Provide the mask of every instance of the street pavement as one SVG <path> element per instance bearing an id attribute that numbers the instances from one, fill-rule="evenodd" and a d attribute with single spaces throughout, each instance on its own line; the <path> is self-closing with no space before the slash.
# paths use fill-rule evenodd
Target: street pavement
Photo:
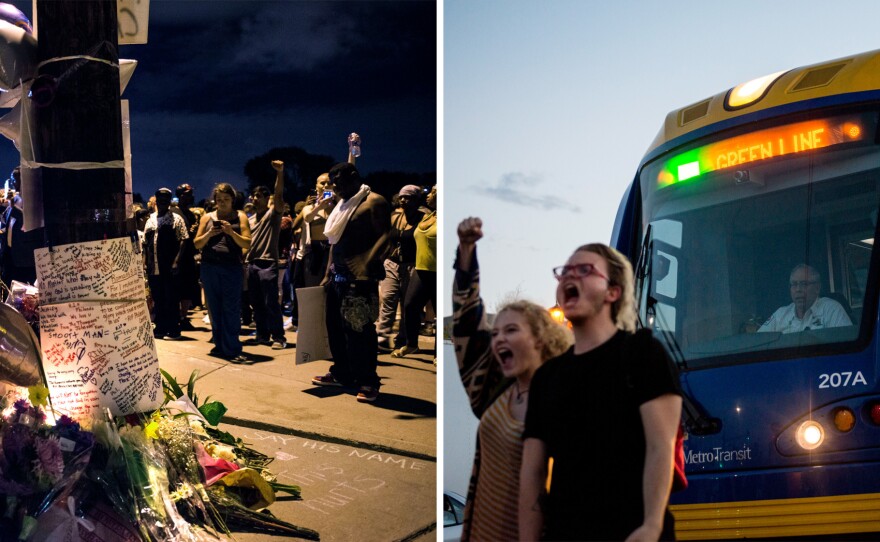
<path id="1" fill-rule="evenodd" d="M 332 362 L 321 360 L 295 366 L 296 332 L 287 332 L 288 348 L 279 352 L 267 346 L 245 346 L 245 352 L 254 362 L 237 365 L 210 355 L 210 330 L 201 320 L 205 312 L 195 311 L 192 318 L 196 331 L 184 332 L 182 341 L 156 340 L 160 367 L 185 385 L 193 371 L 199 371 L 195 387 L 200 402 L 208 398 L 222 402 L 229 409 L 223 419 L 224 428 L 258 450 L 276 458 L 271 468 L 281 481 L 302 487 L 302 501 L 287 500 L 283 497 L 269 508 L 280 519 L 318 531 L 324 541 L 360 540 L 364 541 L 429 540 L 436 539 L 436 375 L 434 338 L 420 337 L 420 353 L 399 360 L 380 353 L 378 372 L 383 381 L 380 395 L 372 405 L 356 402 L 356 390 L 312 386 L 311 377 L 326 373 Z M 255 542 L 279 538 L 267 534 L 235 533 L 236 541 Z"/>

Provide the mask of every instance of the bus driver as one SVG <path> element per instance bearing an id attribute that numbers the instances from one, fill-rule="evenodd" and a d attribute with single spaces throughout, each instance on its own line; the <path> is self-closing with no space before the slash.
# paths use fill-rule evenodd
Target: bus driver
<path id="1" fill-rule="evenodd" d="M 846 311 L 841 304 L 831 298 L 819 297 L 821 277 L 817 269 L 805 264 L 799 264 L 792 271 L 790 275 L 790 294 L 793 302 L 776 310 L 772 315 L 757 331 L 762 332 L 775 331 L 785 333 L 798 332 L 808 330 L 847 326 L 851 326 L 852 322 Z"/>

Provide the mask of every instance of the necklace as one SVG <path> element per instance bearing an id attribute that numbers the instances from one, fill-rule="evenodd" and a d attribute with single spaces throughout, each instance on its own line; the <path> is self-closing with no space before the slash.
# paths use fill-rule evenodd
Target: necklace
<path id="1" fill-rule="evenodd" d="M 530 391 L 527 387 L 525 390 L 520 390 L 519 384 L 518 380 L 515 384 L 515 388 L 516 398 L 515 397 L 516 404 L 522 404 L 524 400 L 522 397 Z"/>

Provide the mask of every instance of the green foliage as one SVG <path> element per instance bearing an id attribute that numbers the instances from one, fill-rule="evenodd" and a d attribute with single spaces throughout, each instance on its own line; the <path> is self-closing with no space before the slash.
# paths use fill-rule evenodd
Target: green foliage
<path id="1" fill-rule="evenodd" d="M 219 424 L 223 416 L 227 411 L 227 409 L 223 403 L 217 401 L 207 402 L 197 408 L 206 419 L 210 425 L 215 426 Z"/>
<path id="2" fill-rule="evenodd" d="M 195 392 L 195 385 L 198 378 L 198 371 L 194 370 L 191 374 L 188 381 L 186 389 L 186 395 L 206 419 L 210 425 L 215 426 L 221 422 L 222 418 L 228 410 L 223 403 L 216 401 L 209 402 L 207 398 L 202 405 L 199 405 L 197 394 Z M 165 397 L 165 403 L 175 400 L 183 396 L 184 392 L 175 378 L 165 371 L 160 369 L 163 379 L 163 389 Z"/>
<path id="3" fill-rule="evenodd" d="M 166 398 L 166 402 L 173 400 L 175 400 L 185 394 L 180 387 L 176 379 L 164 370 L 160 368 L 160 372 L 163 377 L 163 390 Z"/>

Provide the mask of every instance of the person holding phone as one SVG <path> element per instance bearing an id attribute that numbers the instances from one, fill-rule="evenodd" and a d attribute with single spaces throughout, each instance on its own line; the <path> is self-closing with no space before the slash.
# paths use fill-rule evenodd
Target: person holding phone
<path id="1" fill-rule="evenodd" d="M 250 248 L 251 235 L 247 216 L 233 206 L 237 193 L 229 183 L 219 183 L 212 194 L 217 209 L 202 216 L 193 244 L 202 253 L 200 274 L 212 326 L 212 338 L 214 346 L 211 353 L 238 364 L 249 360 L 242 354 L 242 346 L 239 336 L 240 327 L 241 295 L 243 284 L 242 262 L 243 251 Z"/>
<path id="2" fill-rule="evenodd" d="M 318 286 L 325 276 L 329 258 L 329 243 L 324 231 L 327 219 L 335 206 L 336 200 L 334 192 L 328 188 L 329 176 L 328 172 L 317 176 L 315 191 L 315 195 L 309 197 L 303 211 L 304 231 L 304 245 L 302 262 L 304 267 L 304 287 L 311 287 Z"/>

